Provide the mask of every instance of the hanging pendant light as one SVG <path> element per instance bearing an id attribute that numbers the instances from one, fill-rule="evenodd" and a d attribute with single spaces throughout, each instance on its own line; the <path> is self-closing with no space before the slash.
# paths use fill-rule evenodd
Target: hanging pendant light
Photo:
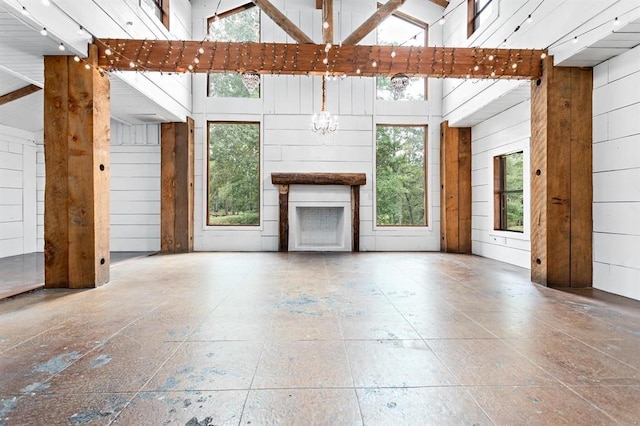
<path id="1" fill-rule="evenodd" d="M 259 87 L 260 83 L 260 74 L 255 71 L 251 70 L 246 70 L 248 71 L 243 72 L 241 76 L 242 81 L 248 92 L 252 93 Z"/>
<path id="2" fill-rule="evenodd" d="M 321 110 L 319 114 L 313 114 L 311 122 L 311 130 L 315 133 L 322 135 L 330 134 L 338 130 L 338 117 L 326 111 L 326 77 L 322 75 L 322 97 Z"/>
<path id="3" fill-rule="evenodd" d="M 395 95 L 399 95 L 407 88 L 410 80 L 408 76 L 404 74 L 396 74 L 391 77 L 390 81 L 392 89 Z"/>

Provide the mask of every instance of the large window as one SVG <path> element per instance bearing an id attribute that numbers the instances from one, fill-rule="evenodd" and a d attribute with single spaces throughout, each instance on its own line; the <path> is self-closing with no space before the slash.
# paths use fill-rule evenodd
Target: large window
<path id="1" fill-rule="evenodd" d="M 208 122 L 208 206 L 207 225 L 259 225 L 260 199 L 259 155 L 260 137 L 260 124 L 255 122 Z"/>
<path id="2" fill-rule="evenodd" d="M 382 22 L 377 28 L 377 39 L 379 45 L 410 46 L 427 46 L 427 24 L 420 21 L 407 15 L 399 13 L 395 13 Z M 391 76 L 385 76 L 376 78 L 377 84 L 377 99 L 386 100 L 422 100 L 426 98 L 426 78 L 414 77 L 410 78 L 408 87 L 402 92 L 394 92 L 391 87 Z"/>
<path id="3" fill-rule="evenodd" d="M 468 0 L 468 38 L 482 25 L 486 24 L 487 22 L 493 14 L 493 9 L 494 5 L 491 0 Z"/>
<path id="4" fill-rule="evenodd" d="M 522 151 L 513 153 L 496 156 L 494 158 L 494 229 L 499 230 L 519 232 L 523 232 L 524 228 L 524 193 L 523 189 L 524 175 L 524 156 Z"/>
<path id="5" fill-rule="evenodd" d="M 250 3 L 224 13 L 212 17 L 208 19 L 208 30 L 209 38 L 213 41 L 246 42 L 260 42 L 260 9 L 252 3 Z M 225 97 L 259 98 L 261 93 L 259 88 L 251 92 L 248 91 L 242 82 L 240 73 L 215 73 L 209 74 L 208 85 L 208 96 Z"/>
<path id="6" fill-rule="evenodd" d="M 378 125 L 376 131 L 376 225 L 381 226 L 402 226 L 415 225 L 422 226 L 426 225 L 426 126 L 412 126 Z"/>

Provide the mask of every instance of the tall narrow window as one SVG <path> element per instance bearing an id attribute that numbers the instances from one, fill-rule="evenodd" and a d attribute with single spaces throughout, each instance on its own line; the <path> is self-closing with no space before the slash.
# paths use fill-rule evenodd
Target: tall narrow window
<path id="1" fill-rule="evenodd" d="M 524 198 L 523 189 L 524 173 L 523 164 L 524 156 L 522 151 L 513 153 L 501 155 L 494 157 L 494 229 L 499 230 L 519 232 L 523 232 L 524 228 Z"/>
<path id="2" fill-rule="evenodd" d="M 412 126 L 378 125 L 376 131 L 376 224 L 380 226 L 417 225 L 422 226 L 426 225 L 426 126 Z"/>
<path id="3" fill-rule="evenodd" d="M 377 28 L 377 39 L 379 45 L 408 46 L 427 46 L 427 24 L 407 15 L 396 12 L 381 23 Z M 426 98 L 426 78 L 414 77 L 410 78 L 408 86 L 402 92 L 396 92 L 392 89 L 391 82 L 391 75 L 377 78 L 377 99 L 386 100 L 422 100 Z"/>
<path id="4" fill-rule="evenodd" d="M 260 197 L 259 158 L 260 124 L 255 122 L 208 122 L 208 205 L 207 225 L 259 225 Z"/>
<path id="5" fill-rule="evenodd" d="M 209 38 L 213 41 L 244 42 L 260 42 L 260 9 L 252 3 L 244 5 L 223 13 L 214 16 L 208 19 L 208 32 Z M 240 73 L 214 73 L 209 75 L 208 80 L 208 96 L 225 97 L 260 98 L 260 89 L 249 92 L 243 84 Z"/>
<path id="6" fill-rule="evenodd" d="M 482 25 L 485 24 L 492 15 L 494 6 L 492 2 L 494 0 L 468 0 L 468 38 Z"/>

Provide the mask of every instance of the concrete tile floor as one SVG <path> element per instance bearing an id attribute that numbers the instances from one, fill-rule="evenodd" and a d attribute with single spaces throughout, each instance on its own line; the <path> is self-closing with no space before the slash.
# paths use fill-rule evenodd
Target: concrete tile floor
<path id="1" fill-rule="evenodd" d="M 638 424 L 640 417 L 640 303 L 592 290 L 565 292 L 533 285 L 526 270 L 479 257 L 431 253 L 290 254 L 267 253 L 196 253 L 180 255 L 144 257 L 113 267 L 111 284 L 90 291 L 40 290 L 0 302 L 0 425 L 115 424 L 133 425 L 390 424 L 450 424 L 473 425 L 510 424 Z"/>

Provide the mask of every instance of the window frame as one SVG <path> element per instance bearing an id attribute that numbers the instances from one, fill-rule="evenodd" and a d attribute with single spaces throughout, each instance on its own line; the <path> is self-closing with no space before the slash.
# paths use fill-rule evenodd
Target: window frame
<path id="1" fill-rule="evenodd" d="M 208 34 L 209 29 L 212 23 L 217 19 L 223 19 L 229 16 L 249 10 L 257 6 L 254 2 L 249 2 L 244 4 L 223 12 L 214 14 L 214 15 L 207 18 L 205 32 Z M 207 73 L 206 86 L 206 98 L 212 97 L 210 90 L 210 86 L 209 76 L 213 73 Z M 259 93 L 257 98 L 245 97 L 238 99 L 261 99 L 262 95 L 262 81 L 258 89 Z M 261 23 L 262 15 L 263 14 L 259 13 L 258 18 L 259 22 L 259 26 L 258 41 L 261 41 Z"/>
<path id="2" fill-rule="evenodd" d="M 467 18 L 467 38 L 469 38 L 479 30 L 479 27 L 477 27 L 477 20 L 479 16 L 490 4 L 494 4 L 494 7 L 498 3 L 497 1 L 494 3 L 494 0 L 490 0 L 486 3 L 482 9 L 476 11 L 476 4 L 477 0 L 467 0 L 467 12 L 468 10 Z M 495 10 L 491 15 L 496 15 Z M 488 22 L 493 21 L 490 18 Z"/>
<path id="3" fill-rule="evenodd" d="M 139 0 L 139 7 L 146 11 L 148 15 L 152 16 L 160 21 L 164 27 L 168 30 L 170 30 L 170 0 L 154 0 L 150 3 L 145 0 Z M 150 8 L 155 8 L 155 10 L 151 12 Z"/>
<path id="4" fill-rule="evenodd" d="M 218 230 L 231 229 L 246 229 L 251 230 L 262 229 L 262 220 L 263 216 L 262 211 L 263 194 L 262 179 L 262 123 L 258 120 L 224 120 L 207 120 L 205 135 L 205 153 L 204 158 L 206 165 L 204 204 L 205 206 L 204 211 L 205 215 L 204 222 L 206 227 Z M 220 224 L 210 224 L 209 198 L 210 190 L 210 174 L 211 160 L 209 155 L 211 142 L 209 137 L 211 124 L 253 124 L 258 126 L 258 160 L 257 178 L 258 182 L 258 220 L 256 224 L 251 225 L 243 224 L 239 225 L 235 224 L 230 224 L 226 225 Z"/>
<path id="5" fill-rule="evenodd" d="M 418 27 L 422 28 L 424 31 L 424 47 L 427 47 L 429 38 L 428 36 L 429 30 L 429 25 L 425 22 L 408 14 L 398 11 L 394 11 L 391 16 L 398 18 Z M 423 99 L 416 99 L 416 101 L 428 101 L 428 77 L 417 77 L 422 78 L 424 85 L 424 94 Z M 379 77 L 376 77 L 376 82 L 375 86 L 376 90 L 375 101 L 384 101 L 383 99 L 379 99 L 377 95 L 378 88 L 377 79 Z M 383 4 L 378 1 L 377 8 L 383 7 Z M 377 41 L 377 31 L 376 33 L 376 43 Z M 405 100 L 397 100 L 399 101 L 407 101 Z M 387 76 L 390 78 L 393 76 Z M 396 100 L 390 100 L 395 102 Z"/>
<path id="6" fill-rule="evenodd" d="M 523 148 L 521 150 L 500 154 L 493 157 L 493 179 L 494 205 L 493 230 L 496 231 L 520 234 L 525 234 L 525 224 L 526 216 L 524 211 L 525 205 L 525 161 L 526 157 Z M 506 199 L 508 194 L 522 194 L 523 206 L 523 213 L 522 217 L 523 227 L 522 231 L 507 229 L 506 204 Z M 507 157 L 516 154 L 521 154 L 523 160 L 522 175 L 522 180 L 523 184 L 521 189 L 517 190 L 509 190 L 505 189 L 506 181 L 506 163 Z"/>
<path id="7" fill-rule="evenodd" d="M 374 137 L 373 163 L 374 175 L 374 184 L 373 193 L 374 197 L 373 204 L 373 222 L 374 230 L 378 231 L 385 230 L 396 230 L 404 228 L 415 229 L 429 229 L 429 206 L 428 202 L 429 198 L 429 180 L 428 131 L 429 127 L 428 124 L 385 123 L 380 122 L 375 124 Z M 378 127 L 420 127 L 424 129 L 423 152 L 424 163 L 423 168 L 424 190 L 424 219 L 423 224 L 401 224 L 397 225 L 393 224 L 378 224 L 377 216 L 378 214 L 377 204 L 378 206 L 377 193 L 378 178 L 377 167 L 377 150 L 378 146 L 377 137 L 377 131 Z"/>

